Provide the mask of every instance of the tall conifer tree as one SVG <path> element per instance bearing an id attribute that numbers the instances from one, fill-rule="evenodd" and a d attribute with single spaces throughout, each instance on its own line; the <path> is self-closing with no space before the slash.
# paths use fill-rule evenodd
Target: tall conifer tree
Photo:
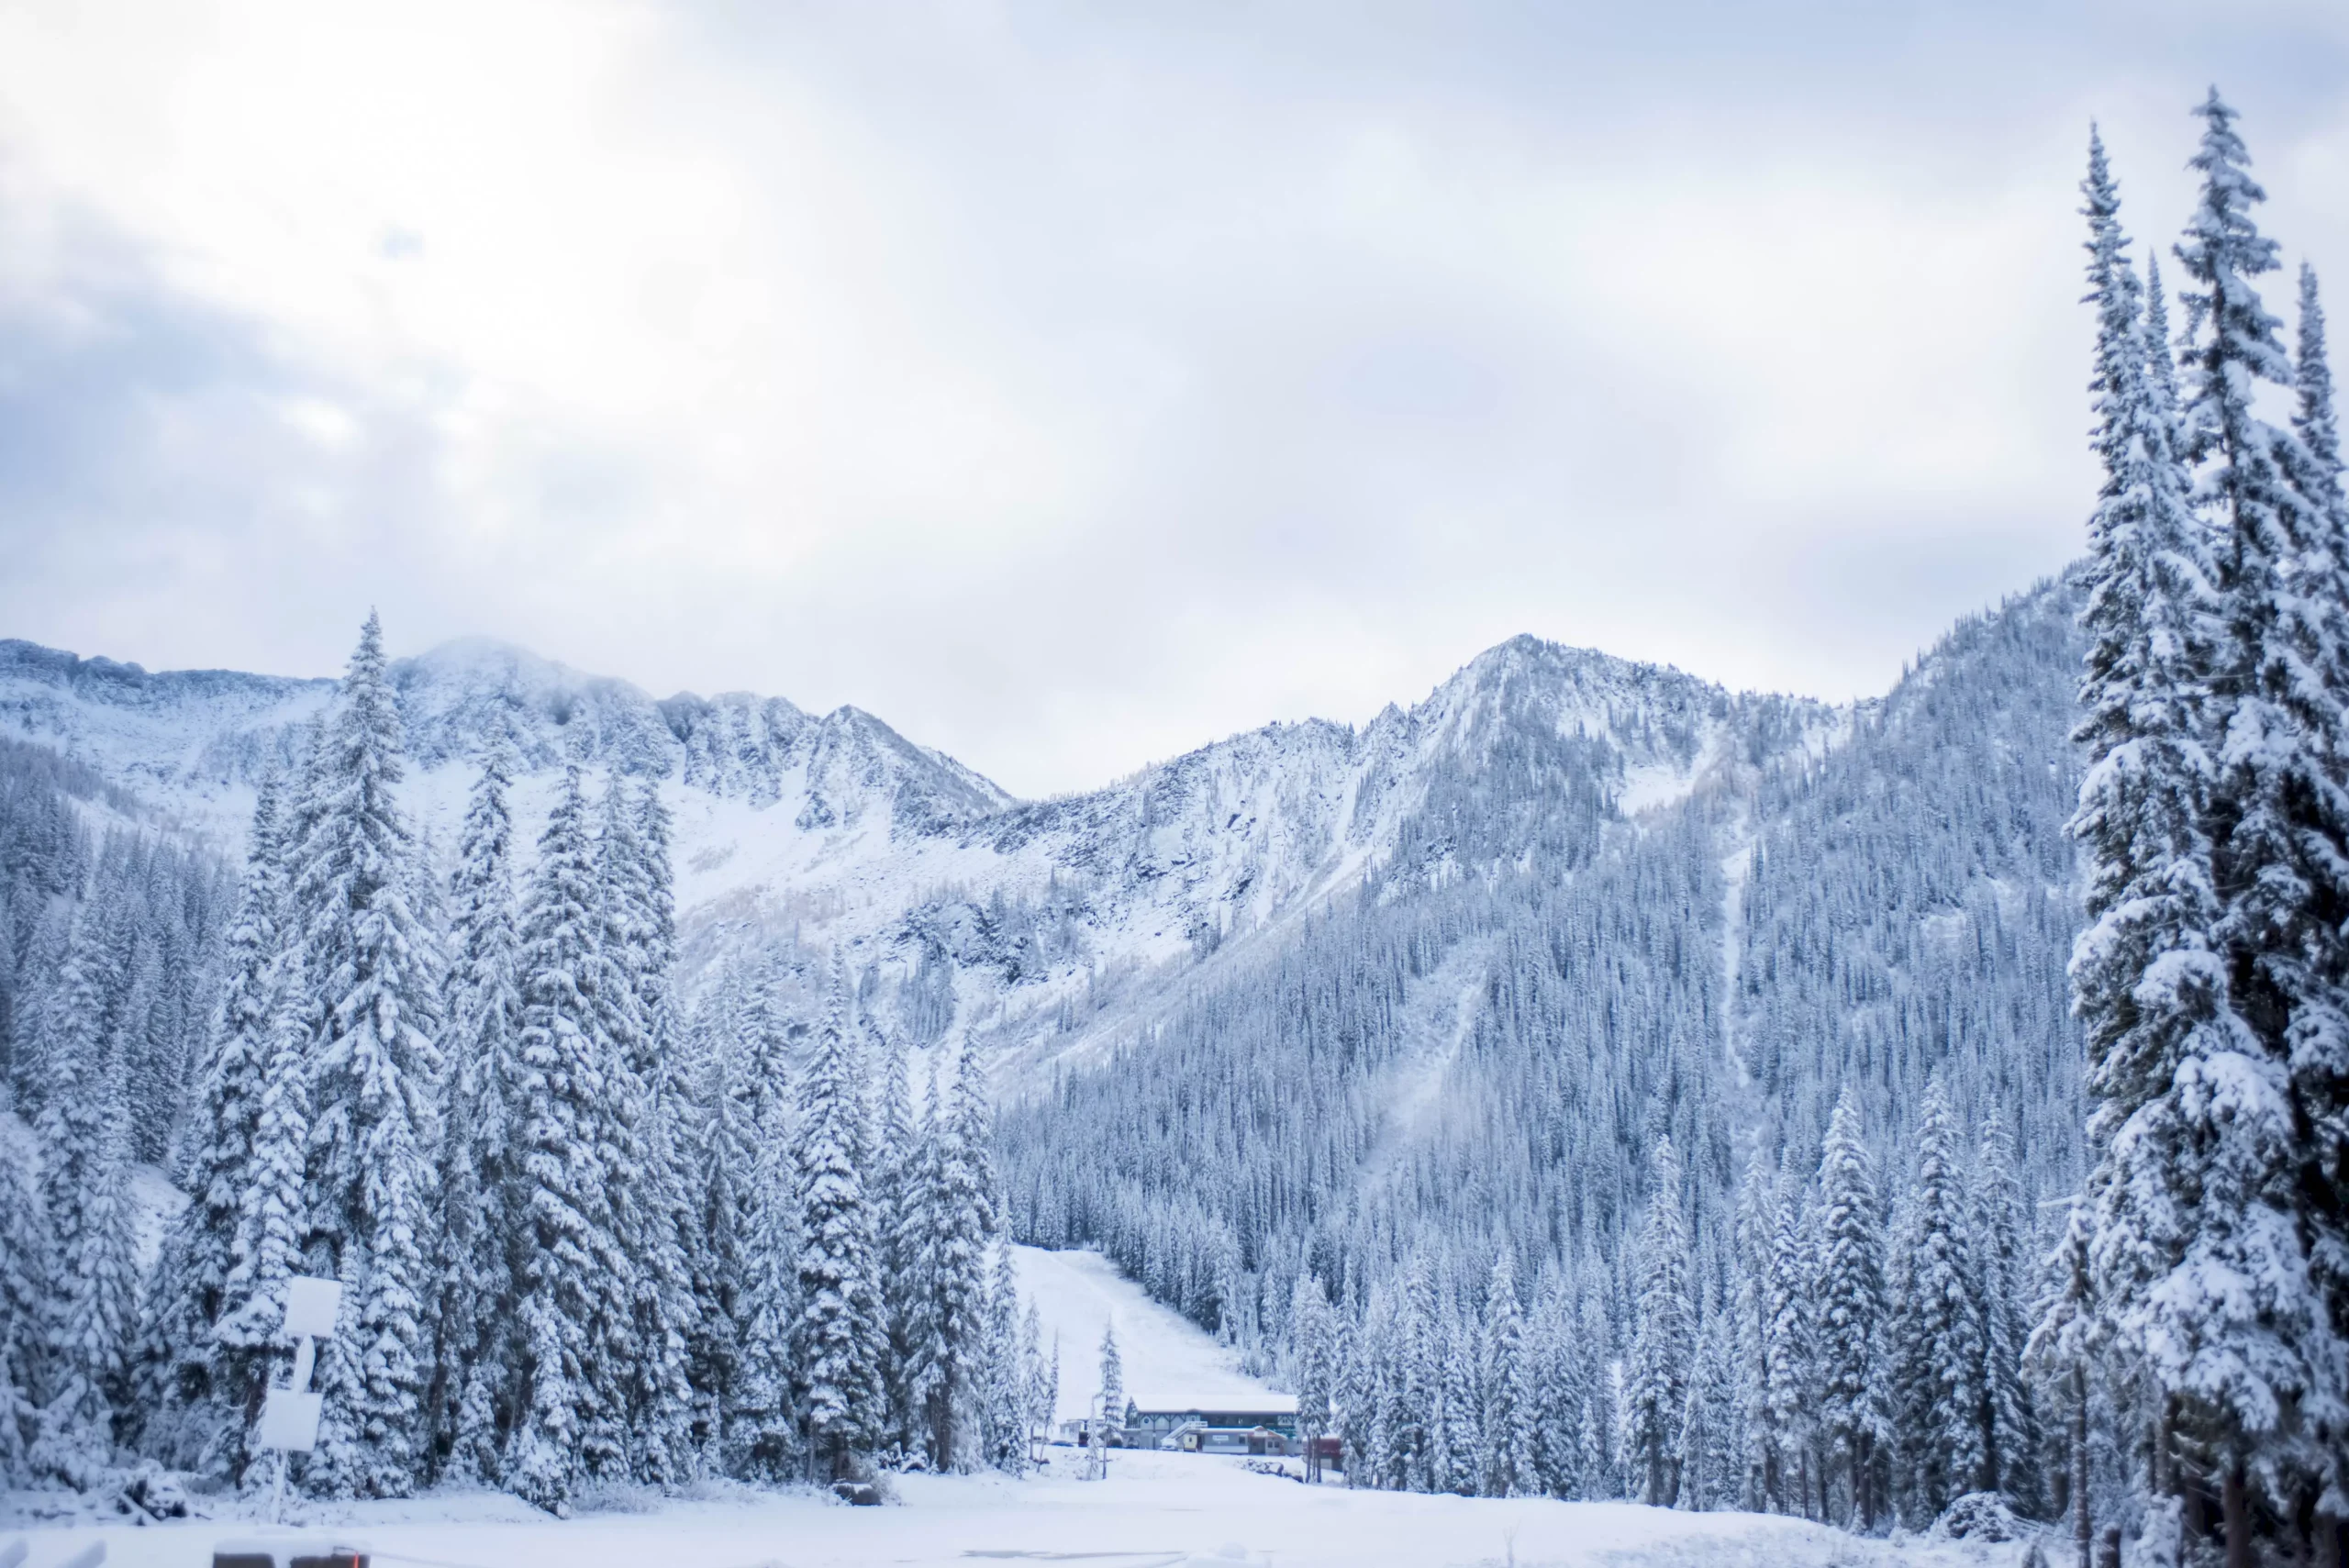
<path id="1" fill-rule="evenodd" d="M 849 1474 L 852 1456 L 869 1451 L 881 1430 L 884 1397 L 878 1352 L 885 1340 L 879 1289 L 874 1275 L 874 1227 L 860 1157 L 863 1139 L 865 1068 L 858 1035 L 848 1020 L 846 985 L 836 960 L 826 1013 L 800 1082 L 796 1188 L 803 1235 L 798 1262 L 799 1310 L 795 1337 L 810 1455 L 823 1480 L 838 1480 Z"/>
<path id="2" fill-rule="evenodd" d="M 508 1486 L 538 1505 L 561 1513 L 583 1480 L 618 1459 L 608 1446 L 618 1421 L 594 1359 L 605 1294 L 601 1273 L 613 1248 L 611 1208 L 606 1197 L 607 1143 L 597 1132 L 606 1113 L 604 1071 L 609 1060 L 596 989 L 605 975 L 598 942 L 596 871 L 579 773 L 570 770 L 539 845 L 522 929 L 522 1021 L 514 1102 L 518 1194 L 508 1202 L 521 1227 L 515 1241 L 514 1423 L 503 1465 Z"/>
<path id="3" fill-rule="evenodd" d="M 285 983 L 286 906 L 277 778 L 272 774 L 260 786 L 250 833 L 248 858 L 236 915 L 225 941 L 226 984 L 197 1081 L 195 1116 L 183 1134 L 179 1177 L 191 1200 L 168 1227 L 150 1289 L 151 1304 L 139 1355 L 139 1400 L 145 1413 L 143 1447 L 177 1465 L 227 1476 L 236 1463 L 235 1439 L 253 1370 L 215 1334 L 220 1320 L 239 1304 L 228 1295 L 246 1184 L 254 1156 L 273 1023 Z"/>
<path id="4" fill-rule="evenodd" d="M 452 922 L 446 1056 L 447 1100 L 440 1184 L 441 1289 L 435 1418 L 449 1443 L 449 1470 L 460 1479 L 488 1480 L 497 1476 L 506 1429 L 513 1419 L 506 1310 L 515 1293 L 511 1251 L 525 1218 L 513 1207 L 520 1195 L 514 1104 L 522 1025 L 518 914 L 515 889 L 513 825 L 507 796 L 514 758 L 503 735 L 493 738 L 468 804 L 449 900 Z"/>
<path id="5" fill-rule="evenodd" d="M 318 1384 L 327 1396 L 319 1444 L 304 1473 L 306 1485 L 331 1496 L 393 1496 L 409 1494 L 424 1480 L 429 1433 L 424 1405 L 430 1355 L 427 1268 L 435 1120 L 439 973 L 433 938 L 409 906 L 415 844 L 395 792 L 403 772 L 402 734 L 376 618 L 371 614 L 319 740 L 292 866 L 312 1019 L 310 1146 L 305 1178 L 307 1270 L 340 1279 L 346 1291 L 342 1326 L 319 1351 Z"/>
<path id="6" fill-rule="evenodd" d="M 1817 1323 L 1816 1352 L 1820 1429 L 1847 1486 L 1842 1501 L 1860 1526 L 1872 1528 L 1876 1515 L 1878 1470 L 1887 1427 L 1882 1359 L 1879 1349 L 1886 1313 L 1881 1216 L 1873 1160 L 1864 1140 L 1856 1101 L 1847 1087 L 1839 1098 L 1831 1120 L 1820 1173 L 1820 1233 L 1812 1308 Z M 1820 1496 L 1828 1498 L 1824 1476 Z"/>
<path id="7" fill-rule="evenodd" d="M 2212 1453 L 2231 1555 L 2247 1557 L 2255 1528 L 2249 1488 L 2261 1485 L 2277 1509 L 2296 1516 L 2335 1464 L 2322 1451 L 2343 1411 L 2343 1345 L 2316 1303 L 2290 1062 L 2338 1055 L 2345 1037 L 2340 987 L 2349 970 L 2349 744 L 2344 744 L 2342 673 L 2349 669 L 2349 603 L 2343 600 L 2340 539 L 2291 478 L 2306 462 L 2298 439 L 2260 418 L 2254 403 L 2260 382 L 2291 388 L 2296 378 L 2254 281 L 2277 266 L 2275 243 L 2258 232 L 2253 210 L 2263 199 L 2230 109 L 2214 91 L 2196 111 L 2206 124 L 2194 167 L 2203 177 L 2201 199 L 2177 252 L 2192 282 L 2185 428 L 2197 473 L 2196 499 L 2224 540 L 2220 582 L 2228 635 L 2219 672 L 2220 771 L 2212 799 L 2215 882 L 2222 903 L 2216 930 L 2239 1027 L 2178 1062 L 2165 1094 L 2178 1129 L 2176 1175 L 2155 1184 L 2136 1207 L 2178 1239 L 2154 1252 L 2159 1273 L 2141 1284 L 2142 1264 L 2109 1283 L 2159 1386 L 2183 1403 L 2185 1419 Z M 2154 1207 L 2181 1197 L 2184 1207 L 2165 1214 Z"/>
<path id="8" fill-rule="evenodd" d="M 1655 1175 L 1639 1252 L 1640 1277 L 1631 1356 L 1627 1371 L 1631 1426 L 1629 1432 L 1643 1502 L 1668 1507 L 1678 1495 L 1680 1461 L 1679 1432 L 1685 1418 L 1695 1345 L 1695 1327 L 1687 1238 L 1682 1213 L 1681 1172 L 1669 1138 L 1659 1140 L 1654 1161 Z"/>

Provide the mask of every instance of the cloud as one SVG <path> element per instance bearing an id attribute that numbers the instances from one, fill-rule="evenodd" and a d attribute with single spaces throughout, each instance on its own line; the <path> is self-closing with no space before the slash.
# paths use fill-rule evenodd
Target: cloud
<path id="1" fill-rule="evenodd" d="M 477 4 L 328 10 L 254 0 L 158 7 L 83 1 L 0 15 L 0 541 L 21 552 L 0 594 L 6 631 L 145 662 L 332 671 L 369 602 L 405 647 L 477 630 L 660 689 L 756 686 L 814 706 L 852 700 L 1027 793 L 1082 786 L 1270 717 L 1364 717 L 1520 629 L 1680 664 L 1720 680 L 1842 695 L 1878 689 L 1951 617 L 2064 562 L 2089 494 L 2074 186 L 2088 114 L 2104 117 L 2141 231 L 2167 231 L 2188 201 L 2187 103 L 2223 67 L 2294 252 L 2349 256 L 2349 28 L 2330 6 L 2244 8 L 2219 30 L 2193 8 L 1419 6 L 1363 3 L 1152 12 L 1027 3 L 836 7 Z"/>

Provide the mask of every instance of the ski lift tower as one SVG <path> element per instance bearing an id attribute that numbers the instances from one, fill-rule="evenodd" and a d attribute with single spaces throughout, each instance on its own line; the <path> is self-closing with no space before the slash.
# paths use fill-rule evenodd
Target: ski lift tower
<path id="1" fill-rule="evenodd" d="M 295 1275 L 287 1280 L 284 1334 L 297 1342 L 290 1386 L 267 1389 L 258 1433 L 262 1446 L 278 1451 L 278 1463 L 273 1487 L 271 1523 L 281 1523 L 286 1473 L 292 1453 L 314 1451 L 322 1411 L 323 1393 L 309 1389 L 316 1359 L 316 1340 L 333 1336 L 342 1292 L 340 1282 Z"/>

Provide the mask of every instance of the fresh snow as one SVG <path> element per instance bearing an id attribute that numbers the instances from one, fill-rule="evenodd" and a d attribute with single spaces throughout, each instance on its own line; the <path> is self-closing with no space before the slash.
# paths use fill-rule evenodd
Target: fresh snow
<path id="1" fill-rule="evenodd" d="M 1278 942 L 1296 918 L 1382 873 L 1431 799 L 1484 775 L 1494 760 L 1575 739 L 1604 746 L 1620 810 L 1640 812 L 1682 797 L 1727 763 L 1747 699 L 1675 671 L 1520 637 L 1482 653 L 1412 708 L 1389 707 L 1360 728 L 1318 721 L 1273 725 L 1219 741 L 1086 794 L 1028 804 L 854 708 L 815 717 L 780 698 L 737 694 L 662 698 L 490 641 L 462 640 L 392 665 L 411 758 L 402 802 L 444 860 L 454 845 L 477 754 L 493 730 L 508 733 L 521 758 L 512 791 L 522 870 L 567 758 L 599 775 L 616 765 L 660 773 L 674 824 L 685 989 L 711 961 L 784 934 L 901 974 L 942 939 L 952 950 L 957 1018 L 979 1031 L 1002 1090 L 1013 1093 L 1121 1041 L 1186 973 Z M 331 684 L 217 672 L 161 673 L 0 641 L 0 730 L 57 748 L 136 791 L 157 813 L 239 853 L 260 770 L 294 751 L 293 728 L 321 711 Z M 1021 967 L 995 947 L 984 912 L 996 896 L 1033 905 L 1055 889 L 1073 905 L 1078 950 L 1043 968 Z M 1798 745 L 1817 746 L 1845 719 L 1825 704 L 1794 702 Z"/>
<path id="2" fill-rule="evenodd" d="M 1105 1326 L 1114 1325 L 1127 1394 L 1144 1409 L 1227 1404 L 1246 1407 L 1291 1410 L 1296 1400 L 1240 1372 L 1235 1354 L 1171 1309 L 1152 1300 L 1099 1253 L 1087 1251 L 1053 1251 L 1021 1245 L 1014 1250 L 1019 1293 L 1036 1306 L 1041 1320 L 1041 1343 L 1048 1363 L 1057 1340 L 1061 1370 L 1055 1422 L 1085 1416 L 1099 1386 L 1099 1348 Z"/>
<path id="3" fill-rule="evenodd" d="M 1082 1480 L 1079 1455 L 1058 1448 L 1049 1472 L 1034 1478 L 896 1476 L 900 1507 L 852 1509 L 818 1495 L 736 1493 L 555 1521 L 498 1494 L 444 1493 L 406 1502 L 311 1507 L 304 1533 L 367 1545 L 382 1568 L 639 1568 L 648 1562 L 697 1568 L 961 1568 L 991 1562 L 1080 1562 L 1108 1568 L 2009 1568 L 2023 1548 L 1872 1541 L 1784 1517 L 1660 1510 L 1630 1504 L 1486 1499 L 1306 1485 L 1222 1457 L 1116 1451 L 1107 1482 Z M 267 1533 L 241 1518 L 133 1528 L 31 1529 L 25 1568 L 56 1568 L 103 1539 L 106 1568 L 200 1568 L 215 1541 Z"/>

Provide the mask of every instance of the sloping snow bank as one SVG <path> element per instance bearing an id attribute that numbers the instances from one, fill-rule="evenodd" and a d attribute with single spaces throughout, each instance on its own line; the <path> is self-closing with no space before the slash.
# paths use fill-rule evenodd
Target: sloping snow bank
<path id="1" fill-rule="evenodd" d="M 1085 1416 L 1099 1385 L 1099 1349 L 1105 1326 L 1114 1324 L 1127 1394 L 1144 1408 L 1210 1407 L 1224 1405 L 1254 1409 L 1292 1409 L 1294 1399 L 1240 1372 L 1234 1354 L 1187 1320 L 1153 1300 L 1099 1253 L 1087 1251 L 1053 1251 L 1020 1246 L 1014 1251 L 1019 1292 L 1039 1308 L 1044 1353 L 1049 1361 L 1057 1337 L 1061 1367 L 1056 1421 Z"/>

